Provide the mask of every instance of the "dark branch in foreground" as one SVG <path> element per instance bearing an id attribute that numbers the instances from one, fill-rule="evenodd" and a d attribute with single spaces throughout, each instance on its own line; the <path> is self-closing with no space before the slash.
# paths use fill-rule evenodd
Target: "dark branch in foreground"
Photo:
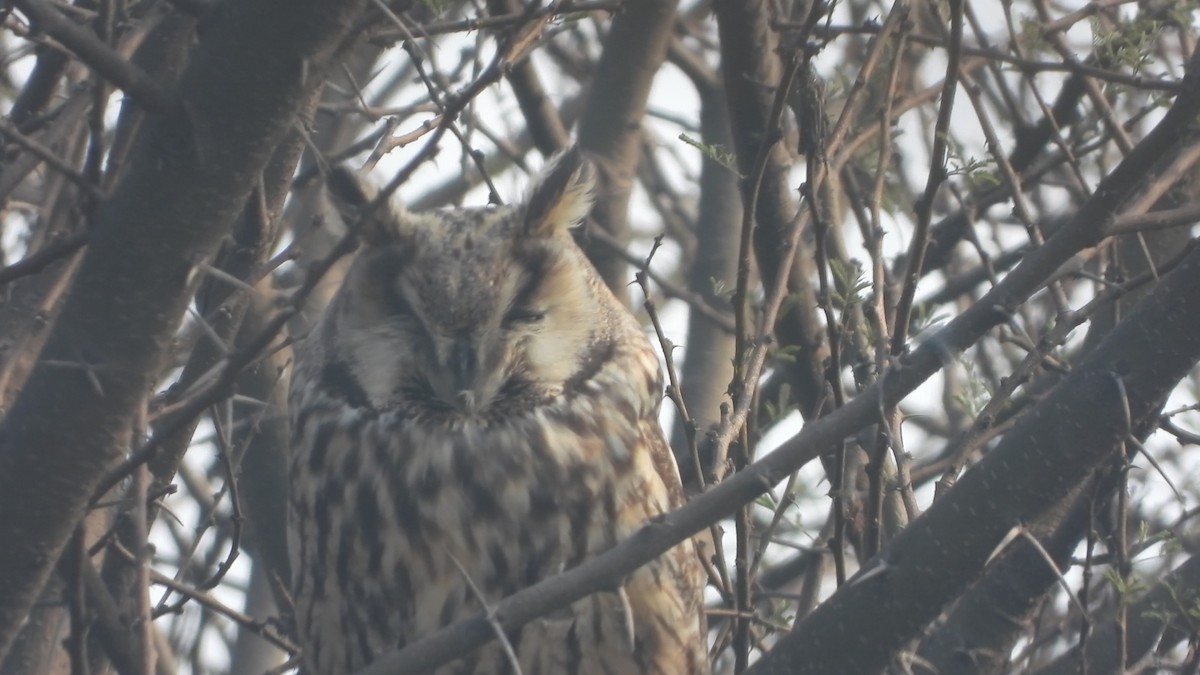
<path id="1" fill-rule="evenodd" d="M 110 82 L 136 100 L 148 110 L 161 113 L 169 111 L 175 103 L 149 76 L 102 42 L 92 33 L 65 17 L 56 9 L 41 0 L 14 0 L 13 4 L 29 17 L 35 26 L 55 38 Z"/>

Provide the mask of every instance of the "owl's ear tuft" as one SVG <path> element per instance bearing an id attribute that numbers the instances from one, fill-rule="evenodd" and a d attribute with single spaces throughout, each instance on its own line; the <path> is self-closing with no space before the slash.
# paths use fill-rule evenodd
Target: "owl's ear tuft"
<path id="1" fill-rule="evenodd" d="M 586 217 L 594 201 L 594 170 L 577 146 L 573 146 L 556 155 L 550 160 L 533 186 L 526 201 L 525 214 L 526 230 L 528 234 L 536 236 L 548 236 L 576 225 Z"/>
<path id="2" fill-rule="evenodd" d="M 390 203 L 375 205 L 379 190 L 364 180 L 354 171 L 343 165 L 332 168 L 327 178 L 327 187 L 332 201 L 347 227 L 359 227 L 359 234 L 365 242 L 375 245 L 393 244 L 410 239 L 411 230 L 408 213 Z"/>

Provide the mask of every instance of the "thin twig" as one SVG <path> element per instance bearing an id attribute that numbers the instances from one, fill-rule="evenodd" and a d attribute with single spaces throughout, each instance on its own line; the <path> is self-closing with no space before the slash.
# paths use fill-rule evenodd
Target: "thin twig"
<path id="1" fill-rule="evenodd" d="M 474 580 L 459 560 L 448 550 L 444 550 L 467 583 L 472 593 L 483 609 L 484 613 L 493 629 L 496 636 L 502 647 L 511 668 L 516 675 L 522 675 L 522 670 L 515 651 L 502 626 L 496 621 L 494 608 L 488 602 Z"/>
<path id="2" fill-rule="evenodd" d="M 42 0 L 13 0 L 13 4 L 23 12 L 37 28 L 52 36 L 70 50 L 86 64 L 149 111 L 163 113 L 170 111 L 176 103 L 150 76 L 98 39 L 96 35 L 70 20 L 52 6 Z"/>
<path id="3" fill-rule="evenodd" d="M 269 622 L 259 621 L 226 605 L 209 594 L 177 581 L 155 570 L 150 570 L 150 576 L 153 583 L 163 586 L 178 594 L 186 596 L 208 609 L 222 615 L 289 654 L 295 654 L 300 651 L 299 647 L 281 633 Z"/>
<path id="4" fill-rule="evenodd" d="M 90 237 L 88 231 L 73 236 L 59 239 L 26 256 L 20 260 L 0 269 L 0 287 L 19 278 L 38 273 L 53 263 L 74 253 L 88 243 Z"/>
<path id="5" fill-rule="evenodd" d="M 47 147 L 21 133 L 16 126 L 6 119 L 0 117 L 0 134 L 41 160 L 48 166 L 62 175 L 85 192 L 87 196 L 97 200 L 106 199 L 106 193 L 91 180 L 82 174 Z"/>
<path id="6" fill-rule="evenodd" d="M 690 415 L 682 394 L 681 384 L 675 365 L 673 353 L 675 345 L 664 333 L 647 281 L 647 271 L 638 271 L 635 275 L 635 279 L 643 291 L 645 308 L 655 330 L 664 357 L 669 383 L 667 394 L 676 407 L 684 426 L 689 455 L 697 476 L 697 484 L 702 489 L 708 484 L 696 439 L 696 425 Z M 721 539 L 720 529 L 715 523 L 709 529 L 714 546 L 713 554 L 717 557 L 717 565 L 707 565 L 706 570 L 715 585 L 725 598 L 732 598 L 732 590 L 723 548 L 719 543 Z M 645 268 L 649 269 L 651 261 L 662 240 L 661 236 L 655 238 L 654 245 L 644 261 Z"/>
<path id="7" fill-rule="evenodd" d="M 521 11 L 512 13 L 478 17 L 451 22 L 427 25 L 421 28 L 422 36 L 434 36 L 454 33 L 478 31 L 503 28 L 519 25 L 530 18 L 530 11 Z M 622 7 L 628 0 L 597 0 L 588 2 L 579 1 L 538 8 L 537 14 L 560 19 L 599 11 L 610 12 L 620 11 Z M 398 30 L 394 32 L 384 31 L 378 35 L 379 39 L 413 39 L 407 31 Z"/>
<path id="8" fill-rule="evenodd" d="M 601 228 L 589 228 L 585 236 L 590 240 L 598 243 L 643 273 L 660 288 L 664 295 L 683 301 L 693 310 L 701 314 L 719 328 L 730 334 L 735 332 L 735 324 L 730 312 L 713 306 L 702 296 L 679 284 L 674 282 L 655 271 L 646 264 L 646 260 L 630 252 L 612 235 Z"/>
<path id="9" fill-rule="evenodd" d="M 1063 61 L 1045 61 L 1023 58 L 1001 50 L 964 45 L 961 50 L 964 55 L 983 60 L 1011 64 L 1024 73 L 1062 72 L 1084 76 L 1107 82 L 1126 85 L 1134 89 L 1175 94 L 1181 92 L 1182 84 L 1179 80 L 1167 80 L 1147 78 L 1088 65 L 1075 60 Z M 843 25 L 818 26 L 815 32 L 818 36 L 832 39 L 844 35 L 861 35 L 878 36 L 885 32 L 885 28 L 869 21 L 855 26 Z M 910 32 L 908 39 L 920 44 L 937 47 L 945 47 L 947 42 L 944 38 Z M 776 22 L 776 26 L 782 29 L 793 30 L 800 25 L 794 22 Z"/>

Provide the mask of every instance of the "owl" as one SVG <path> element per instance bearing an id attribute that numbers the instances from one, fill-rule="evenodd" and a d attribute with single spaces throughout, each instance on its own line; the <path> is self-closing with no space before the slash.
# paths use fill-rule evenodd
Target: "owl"
<path id="1" fill-rule="evenodd" d="M 329 189 L 349 223 L 361 218 L 364 244 L 338 293 L 297 352 L 291 389 L 290 538 L 295 613 L 307 673 L 319 675 L 351 674 L 382 653 L 419 640 L 440 628 L 484 611 L 503 598 L 612 547 L 683 500 L 677 467 L 657 421 L 664 386 L 656 355 L 636 320 L 606 287 L 571 237 L 570 228 L 586 216 L 592 202 L 591 171 L 578 149 L 555 157 L 519 205 L 413 214 L 391 207 L 363 211 L 372 196 L 349 171 L 334 172 Z M 708 672 L 702 600 L 703 574 L 695 547 L 688 541 L 634 572 L 617 590 L 594 594 L 438 669 L 437 675 L 517 673 L 528 675 L 696 675 Z"/>

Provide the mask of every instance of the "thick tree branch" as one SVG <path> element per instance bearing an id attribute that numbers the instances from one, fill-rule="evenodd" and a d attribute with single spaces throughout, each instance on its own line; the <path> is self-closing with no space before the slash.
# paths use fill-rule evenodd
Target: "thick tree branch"
<path id="1" fill-rule="evenodd" d="M 1157 407 L 1200 358 L 1200 253 L 1193 253 L 1053 392 L 1028 413 L 988 456 L 898 537 L 854 579 L 813 612 L 750 671 L 755 675 L 879 671 L 984 569 L 1004 538 L 1054 505 L 1091 473 L 1146 416 L 1157 416 Z M 871 623 L 850 618 L 873 616 Z"/>
<path id="2" fill-rule="evenodd" d="M 36 369 L 0 429 L 0 528 L 10 539 L 0 550 L 0 658 L 6 652 L 104 473 L 118 463 L 130 445 L 131 417 L 150 390 L 188 302 L 199 265 L 211 257 L 248 196 L 270 155 L 292 126 L 300 104 L 320 82 L 364 3 L 327 0 L 263 0 L 233 4 L 208 27 L 180 84 L 180 101 L 167 114 L 149 119 L 126 174 L 110 199 L 97 208 L 90 246 L 70 296 L 44 350 L 42 366 Z"/>
<path id="3" fill-rule="evenodd" d="M 590 219 L 623 245 L 629 239 L 627 210 L 641 147 L 641 127 L 653 79 L 664 60 L 674 24 L 677 0 L 641 0 L 626 5 L 623 12 L 614 18 L 588 94 L 588 99 L 578 128 L 578 144 L 588 155 L 598 172 L 597 202 Z M 590 245 L 584 233 L 580 242 L 605 281 L 620 297 L 624 297 L 629 280 L 624 261 L 603 246 Z"/>
<path id="4" fill-rule="evenodd" d="M 784 253 L 796 256 L 790 291 L 796 296 L 773 329 L 782 346 L 796 348 L 796 359 L 787 372 L 801 412 L 808 418 L 818 412 L 815 408 L 823 393 L 824 363 L 830 353 L 817 312 L 818 302 L 811 280 L 816 276 L 808 243 L 801 252 L 785 251 L 780 245 L 798 210 L 788 178 L 791 160 L 781 144 L 775 142 L 768 150 L 755 205 L 754 258 L 765 279 L 777 278 Z M 770 27 L 769 3 L 759 0 L 721 0 L 715 3 L 722 54 L 722 70 L 739 170 L 745 176 L 751 176 L 761 147 L 781 130 L 767 128 L 773 101 L 783 70 L 777 48 L 779 39 Z M 743 201 L 748 184 L 743 180 Z"/>
<path id="5" fill-rule="evenodd" d="M 1000 445 L 882 553 L 858 580 L 846 585 L 787 636 L 751 672 L 760 675 L 786 673 L 873 672 L 880 669 L 980 573 L 1005 535 L 1049 510 L 1084 479 L 1148 415 L 1157 415 L 1157 406 L 1200 357 L 1200 254 L 1193 253 L 1055 390 L 1005 436 Z M 1075 246 L 1101 238 L 1105 219 L 1133 198 L 1152 176 L 1195 142 L 1195 132 L 1177 125 L 1195 114 L 1200 97 L 1197 57 L 1192 59 L 1184 93 L 1162 121 L 1105 180 L 1068 226 L 1047 241 L 966 313 L 1017 306 L 990 302 L 1006 299 L 1010 286 L 1019 286 L 1024 275 L 1038 268 L 1030 264 L 1073 240 Z M 838 633 L 854 615 L 879 618 L 878 622 L 857 622 L 855 631 Z M 958 319 L 931 340 L 948 337 Z M 946 344 L 951 354 L 962 348 L 953 340 Z"/>

